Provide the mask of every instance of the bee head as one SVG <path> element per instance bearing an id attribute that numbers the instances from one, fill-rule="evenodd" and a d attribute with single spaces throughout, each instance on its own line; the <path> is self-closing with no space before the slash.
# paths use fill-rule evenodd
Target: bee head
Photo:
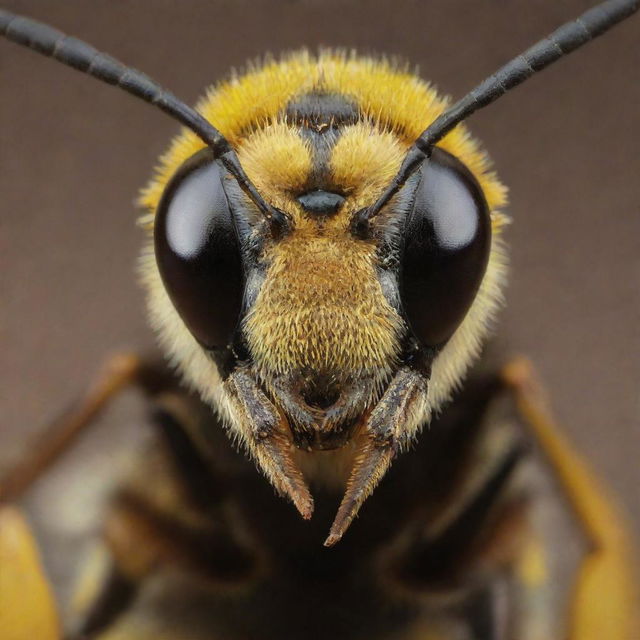
<path id="1" fill-rule="evenodd" d="M 181 136 L 165 156 L 158 175 L 143 194 L 143 203 L 152 212 L 153 246 L 144 268 L 153 322 L 169 355 L 200 394 L 220 411 L 232 434 L 244 443 L 279 490 L 291 494 L 277 478 L 274 461 L 260 462 L 258 433 L 278 429 L 290 450 L 291 466 L 306 471 L 339 464 L 350 471 L 368 439 L 392 432 L 392 451 L 403 449 L 448 397 L 479 350 L 490 317 L 497 307 L 505 263 L 498 240 L 506 191 L 488 168 L 488 160 L 463 129 L 449 134 L 375 216 L 362 225 L 362 212 L 371 207 L 398 171 L 417 133 L 447 105 L 426 85 L 384 63 L 326 53 L 315 59 L 304 53 L 281 63 L 277 73 L 290 81 L 258 127 L 232 122 L 224 133 L 233 142 L 240 162 L 258 193 L 286 222 L 276 227 L 249 198 L 222 162 L 188 131 Z M 255 83 L 257 75 L 277 72 L 266 68 L 209 94 L 199 108 L 210 119 Z M 387 112 L 377 119 L 371 115 L 376 106 L 362 96 L 368 83 L 376 83 L 379 93 L 404 91 L 404 102 L 415 103 L 418 118 L 386 96 Z M 368 419 L 388 406 L 381 433 L 372 434 Z M 349 70 L 348 81 L 330 83 L 325 78 Z M 297 67 L 303 67 L 305 82 L 290 75 Z M 410 370 L 411 383 L 397 388 Z M 259 422 L 268 413 L 268 429 Z"/>

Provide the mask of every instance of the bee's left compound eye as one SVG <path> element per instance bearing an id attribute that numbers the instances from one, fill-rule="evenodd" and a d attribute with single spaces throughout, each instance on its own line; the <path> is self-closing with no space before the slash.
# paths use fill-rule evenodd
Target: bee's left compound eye
<path id="1" fill-rule="evenodd" d="M 473 176 L 461 162 L 446 152 L 435 148 L 431 157 L 423 164 L 420 180 L 416 188 L 413 208 L 408 217 L 404 232 L 404 251 L 402 256 L 401 285 L 402 304 L 408 321 L 416 337 L 426 346 L 436 347 L 448 340 L 462 321 L 474 299 L 487 265 L 491 240 L 491 230 L 488 206 L 481 188 Z"/>
<path id="2" fill-rule="evenodd" d="M 169 182 L 164 192 L 157 211 L 154 230 L 155 253 L 158 267 L 168 294 L 182 319 L 196 339 L 205 347 L 210 349 L 226 347 L 231 343 L 241 310 L 243 294 L 243 277 L 241 252 L 232 214 L 223 185 L 224 168 L 213 159 L 209 150 L 205 149 L 186 161 Z"/>

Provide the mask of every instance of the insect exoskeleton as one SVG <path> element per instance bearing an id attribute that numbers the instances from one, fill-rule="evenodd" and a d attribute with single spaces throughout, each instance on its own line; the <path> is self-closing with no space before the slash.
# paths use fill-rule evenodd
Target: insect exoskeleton
<path id="1" fill-rule="evenodd" d="M 222 415 L 232 436 L 242 442 L 277 489 L 291 498 L 305 518 L 313 511 L 307 479 L 344 483 L 348 489 L 329 542 L 336 541 L 389 466 L 395 453 L 405 447 L 447 398 L 477 354 L 500 298 L 506 268 L 501 238 L 507 192 L 490 167 L 488 157 L 462 124 L 443 138 L 425 163 L 371 221 L 363 226 L 358 217 L 394 177 L 414 140 L 449 105 L 431 86 L 391 62 L 331 51 L 313 55 L 305 51 L 263 65 L 210 90 L 196 108 L 230 141 L 251 181 L 265 200 L 281 213 L 283 223 L 276 228 L 256 207 L 198 137 L 187 130 L 174 140 L 140 199 L 150 214 L 143 219 L 155 246 L 146 250 L 142 268 L 152 323 L 168 353 L 189 383 Z"/>

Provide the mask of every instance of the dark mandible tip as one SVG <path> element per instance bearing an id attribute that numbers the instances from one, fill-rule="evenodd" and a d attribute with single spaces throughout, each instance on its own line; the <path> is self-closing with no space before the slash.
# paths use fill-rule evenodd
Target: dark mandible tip
<path id="1" fill-rule="evenodd" d="M 399 171 L 380 197 L 367 211 L 365 217 L 367 221 L 373 218 L 418 168 L 423 160 L 429 156 L 434 145 L 457 125 L 478 110 L 492 103 L 508 91 L 517 86 L 536 73 L 595 38 L 603 34 L 612 27 L 634 14 L 640 7 L 640 0 L 607 0 L 590 9 L 574 20 L 565 24 L 512 60 L 477 86 L 438 117 L 417 139 L 409 151 Z"/>
<path id="2" fill-rule="evenodd" d="M 206 119 L 142 72 L 127 66 L 108 55 L 100 52 L 90 45 L 43 23 L 0 9 L 0 34 L 12 41 L 65 64 L 109 84 L 114 85 L 159 108 L 198 135 L 213 151 L 215 157 L 219 157 L 247 195 L 268 219 L 279 218 L 271 206 L 267 204 L 246 175 L 234 151 L 224 136 Z"/>

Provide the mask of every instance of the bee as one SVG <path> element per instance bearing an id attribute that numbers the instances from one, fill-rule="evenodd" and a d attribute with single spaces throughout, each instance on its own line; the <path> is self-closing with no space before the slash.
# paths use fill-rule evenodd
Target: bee
<path id="1" fill-rule="evenodd" d="M 638 2 L 611 0 L 601 3 L 518 56 L 453 105 L 412 74 L 388 62 L 335 51 L 300 52 L 263 65 L 213 89 L 193 109 L 141 73 L 42 23 L 0 11 L 0 34 L 119 88 L 161 109 L 183 125 L 140 197 L 146 241 L 140 265 L 150 320 L 167 357 L 190 391 L 181 390 L 171 372 L 129 354 L 112 359 L 98 383 L 0 483 L 2 502 L 17 501 L 121 388 L 134 383 L 153 399 L 156 439 L 113 486 L 94 556 L 84 564 L 72 604 L 64 605 L 66 635 L 103 639 L 188 638 L 376 637 L 430 639 L 633 638 L 634 592 L 624 528 L 599 487 L 556 430 L 527 362 L 515 360 L 500 372 L 478 375 L 448 404 L 478 355 L 501 301 L 506 272 L 504 241 L 506 190 L 463 121 L 539 71 L 636 12 Z M 5 505 L 0 522 L 0 556 L 7 565 L 2 592 L 11 604 L 0 617 L 2 637 L 60 638 L 60 625 L 29 529 L 19 511 Z M 33 617 L 23 607 L 37 601 Z"/>

